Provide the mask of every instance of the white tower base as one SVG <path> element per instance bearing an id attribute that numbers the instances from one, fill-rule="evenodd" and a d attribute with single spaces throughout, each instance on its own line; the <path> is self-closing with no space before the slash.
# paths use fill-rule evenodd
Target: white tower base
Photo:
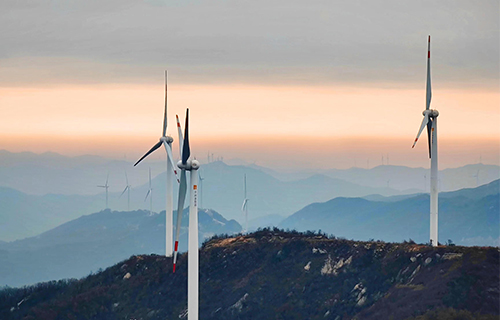
<path id="1" fill-rule="evenodd" d="M 434 117 L 432 125 L 431 154 L 431 179 L 430 202 L 430 241 L 432 246 L 438 246 L 438 157 L 437 134 L 437 117 Z"/>
<path id="2" fill-rule="evenodd" d="M 188 259 L 188 320 L 198 320 L 199 306 L 199 260 L 198 237 L 198 174 L 197 170 L 193 168 L 191 171 L 190 176 L 191 187 L 190 192 L 189 228 Z"/>
<path id="3" fill-rule="evenodd" d="M 173 251 L 173 172 L 174 168 L 172 166 L 171 162 L 167 158 L 166 184 L 166 219 L 165 223 L 166 231 L 166 238 L 165 257 L 172 257 Z M 171 144 L 167 145 L 164 144 L 165 148 L 171 148 Z M 167 152 L 167 156 L 168 158 L 168 150 Z"/>

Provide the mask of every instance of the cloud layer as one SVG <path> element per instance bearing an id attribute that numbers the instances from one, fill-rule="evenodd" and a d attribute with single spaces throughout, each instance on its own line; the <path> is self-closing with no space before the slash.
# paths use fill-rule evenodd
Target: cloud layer
<path id="1" fill-rule="evenodd" d="M 337 83 L 394 83 L 411 85 L 422 82 L 425 72 L 426 35 L 432 34 L 433 68 L 434 80 L 448 83 L 454 86 L 497 86 L 499 77 L 499 1 L 348 1 L 192 1 L 170 1 L 152 0 L 140 2 L 128 0 L 116 1 L 19 1 L 9 0 L 0 2 L 0 42 L 0 85 L 8 86 L 38 83 L 96 83 L 145 82 L 156 81 L 159 70 L 168 68 L 180 83 L 320 84 Z"/>

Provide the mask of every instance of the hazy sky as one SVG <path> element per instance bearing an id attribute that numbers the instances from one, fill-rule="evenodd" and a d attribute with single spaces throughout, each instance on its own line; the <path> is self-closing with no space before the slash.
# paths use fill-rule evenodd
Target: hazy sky
<path id="1" fill-rule="evenodd" d="M 439 110 L 440 164 L 442 168 L 478 162 L 480 154 L 484 163 L 499 163 L 500 137 L 499 48 L 499 1 L 163 1 L 159 0 L 139 1 L 31 1 L 9 0 L 0 2 L 0 149 L 41 152 L 50 150 L 70 155 L 91 153 L 105 156 L 137 158 L 156 142 L 161 132 L 163 100 L 163 70 L 169 69 L 169 132 L 175 137 L 174 114 L 183 115 L 186 107 L 191 108 L 193 152 L 202 160 L 209 151 L 225 158 L 239 158 L 267 166 L 351 167 L 381 164 L 381 156 L 388 153 L 392 164 L 428 167 L 425 139 L 413 151 L 411 145 L 420 124 L 425 103 L 425 74 L 427 35 L 431 33 L 433 100 L 431 106 Z"/>

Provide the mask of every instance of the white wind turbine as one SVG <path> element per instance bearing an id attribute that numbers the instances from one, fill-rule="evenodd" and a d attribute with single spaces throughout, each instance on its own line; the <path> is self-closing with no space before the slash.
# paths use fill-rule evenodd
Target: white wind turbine
<path id="1" fill-rule="evenodd" d="M 130 211 L 130 194 L 131 186 L 128 181 L 128 177 L 126 172 L 125 171 L 126 181 L 126 186 L 122 193 L 121 192 L 120 198 L 127 190 L 127 211 Z"/>
<path id="2" fill-rule="evenodd" d="M 149 195 L 150 199 L 150 213 L 151 217 L 153 215 L 152 208 L 152 191 L 151 176 L 151 168 L 149 168 L 149 186 L 148 191 L 147 193 L 144 201 L 146 201 Z"/>
<path id="3" fill-rule="evenodd" d="M 106 181 L 105 185 L 98 185 L 98 187 L 103 188 L 105 188 L 106 196 L 106 209 L 110 208 L 108 206 L 108 191 L 109 187 L 108 183 L 109 177 L 109 172 L 108 172 Z"/>
<path id="4" fill-rule="evenodd" d="M 188 320 L 198 320 L 199 306 L 199 262 L 198 239 L 198 181 L 199 177 L 197 171 L 201 164 L 195 159 L 190 161 L 189 130 L 189 109 L 187 109 L 186 114 L 185 131 L 182 146 L 182 154 L 181 159 L 178 163 L 179 170 L 181 168 L 177 213 L 176 236 L 175 240 L 174 259 L 173 272 L 175 272 L 178 250 L 178 243 L 180 231 L 182 215 L 187 188 L 186 171 L 190 171 L 190 192 L 188 250 Z"/>
<path id="5" fill-rule="evenodd" d="M 244 233 L 248 232 L 248 205 L 247 190 L 246 178 L 246 174 L 244 174 L 244 198 L 243 203 L 241 209 L 244 215 L 245 219 L 245 228 Z"/>
<path id="6" fill-rule="evenodd" d="M 479 174 L 480 170 L 479 168 L 474 176 L 473 174 L 473 178 L 477 179 L 476 180 L 476 187 L 480 186 L 479 185 Z"/>
<path id="7" fill-rule="evenodd" d="M 438 111 L 434 109 L 430 109 L 431 97 L 432 97 L 431 88 L 430 63 L 430 35 L 428 39 L 427 75 L 426 92 L 426 108 L 423 112 L 424 118 L 415 140 L 413 144 L 412 149 L 416 145 L 418 138 L 426 126 L 427 128 L 429 155 L 431 160 L 430 197 L 430 242 L 432 246 L 438 246 L 438 154 L 437 131 L 437 119 L 439 115 Z"/>
<path id="8" fill-rule="evenodd" d="M 178 182 L 176 166 L 173 161 L 172 148 L 173 138 L 166 135 L 167 127 L 167 106 L 168 102 L 167 97 L 168 72 L 165 70 L 165 97 L 164 114 L 162 135 L 157 143 L 142 157 L 134 164 L 134 167 L 150 154 L 163 145 L 167 153 L 166 190 L 166 257 L 172 257 L 173 247 L 172 243 L 173 239 L 173 181 L 174 175 Z"/>

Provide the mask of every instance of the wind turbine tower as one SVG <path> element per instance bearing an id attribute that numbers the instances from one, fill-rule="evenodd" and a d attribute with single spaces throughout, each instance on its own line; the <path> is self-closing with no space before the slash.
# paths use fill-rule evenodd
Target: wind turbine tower
<path id="1" fill-rule="evenodd" d="M 181 171 L 180 177 L 179 194 L 177 212 L 176 237 L 175 240 L 174 259 L 173 272 L 175 272 L 178 250 L 178 244 L 182 215 L 187 188 L 186 172 L 190 170 L 190 194 L 188 248 L 188 320 L 198 320 L 199 308 L 199 262 L 198 239 L 198 182 L 199 176 L 197 171 L 200 167 L 200 163 L 195 159 L 190 161 L 189 130 L 189 109 L 186 109 L 185 131 L 183 140 L 181 160 L 178 162 L 178 166 Z"/>
<path id="2" fill-rule="evenodd" d="M 147 193 L 144 201 L 146 201 L 149 195 L 150 199 L 150 213 L 151 217 L 153 215 L 152 208 L 152 191 L 151 176 L 151 168 L 149 168 L 149 186 L 148 191 Z"/>
<path id="3" fill-rule="evenodd" d="M 245 228 L 244 233 L 248 232 L 248 204 L 247 191 L 246 174 L 244 174 L 244 198 L 241 210 L 242 210 L 243 213 L 245 218 Z"/>
<path id="4" fill-rule="evenodd" d="M 108 191 L 109 187 L 108 183 L 109 177 L 109 172 L 108 172 L 106 181 L 105 185 L 98 185 L 98 187 L 103 188 L 105 188 L 106 196 L 106 208 L 104 209 L 108 209 L 109 208 L 108 203 Z"/>
<path id="5" fill-rule="evenodd" d="M 430 61 L 430 35 L 428 41 L 427 70 L 426 97 L 426 108 L 423 112 L 424 117 L 422 123 L 412 147 L 414 148 L 422 131 L 427 128 L 429 155 L 431 160 L 430 197 L 430 242 L 432 246 L 438 246 L 438 152 L 437 129 L 437 119 L 440 113 L 435 109 L 430 109 L 431 97 L 432 97 L 431 88 Z"/>
<path id="6" fill-rule="evenodd" d="M 134 164 L 134 167 L 150 154 L 163 145 L 166 151 L 167 156 L 166 187 L 166 257 L 172 257 L 173 247 L 172 243 L 173 239 L 173 179 L 175 175 L 178 182 L 176 166 L 173 161 L 172 148 L 173 138 L 166 135 L 167 127 L 167 108 L 168 102 L 167 98 L 168 86 L 168 72 L 165 70 L 165 99 L 164 112 L 162 136 L 160 137 L 159 142 L 154 145 L 147 153 Z"/>

